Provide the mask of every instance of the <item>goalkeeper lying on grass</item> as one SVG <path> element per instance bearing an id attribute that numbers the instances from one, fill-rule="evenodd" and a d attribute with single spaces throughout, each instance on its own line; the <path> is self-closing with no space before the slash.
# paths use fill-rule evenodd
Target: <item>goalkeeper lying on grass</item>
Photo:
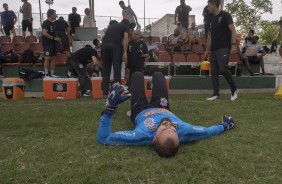
<path id="1" fill-rule="evenodd" d="M 159 156 L 165 157 L 169 157 L 173 156 L 177 153 L 180 143 L 187 143 L 217 135 L 222 133 L 234 127 L 234 122 L 232 118 L 225 116 L 227 115 L 222 116 L 222 123 L 210 127 L 194 126 L 181 120 L 169 110 L 168 93 L 165 78 L 162 73 L 156 71 L 153 75 L 153 83 L 152 96 L 150 101 L 148 104 L 144 89 L 144 75 L 139 72 L 135 72 L 132 77 L 131 87 L 130 85 L 131 95 L 126 87 L 117 83 L 113 84 L 110 94 L 108 96 L 105 108 L 100 119 L 100 123 L 97 135 L 97 139 L 100 143 L 112 145 L 131 145 L 135 146 L 148 145 L 154 145 L 155 149 Z M 135 126 L 135 130 L 130 130 L 115 132 L 111 132 L 112 117 L 116 110 L 119 104 L 129 99 L 131 97 L 131 119 Z"/>

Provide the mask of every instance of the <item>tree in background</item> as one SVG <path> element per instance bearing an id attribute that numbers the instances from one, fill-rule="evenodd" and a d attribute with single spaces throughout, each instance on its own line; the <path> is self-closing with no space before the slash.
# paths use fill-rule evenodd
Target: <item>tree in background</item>
<path id="1" fill-rule="evenodd" d="M 260 31 L 257 32 L 257 34 L 260 38 L 259 42 L 264 45 L 271 45 L 272 42 L 276 37 L 278 33 L 279 28 L 278 21 L 262 21 L 261 24 L 262 27 L 261 27 Z"/>
<path id="2" fill-rule="evenodd" d="M 264 13 L 272 13 L 272 4 L 271 0 L 251 0 L 250 5 L 249 5 L 243 0 L 233 0 L 233 2 L 232 3 L 228 3 L 226 6 L 227 11 L 233 16 L 235 20 L 235 24 L 239 29 L 242 35 L 246 36 L 250 28 L 255 29 L 253 30 L 257 31 L 260 25 L 261 17 Z"/>

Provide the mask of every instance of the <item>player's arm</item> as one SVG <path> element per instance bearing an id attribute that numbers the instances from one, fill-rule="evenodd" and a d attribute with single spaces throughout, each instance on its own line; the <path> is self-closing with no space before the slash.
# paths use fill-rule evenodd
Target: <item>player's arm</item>
<path id="1" fill-rule="evenodd" d="M 127 52 L 128 48 L 129 36 L 128 32 L 124 32 L 123 45 L 123 58 L 122 56 L 123 61 L 127 61 L 127 57 L 128 53 Z"/>
<path id="2" fill-rule="evenodd" d="M 139 25 L 137 17 L 134 11 L 130 8 L 133 16 L 137 25 Z"/>
<path id="3" fill-rule="evenodd" d="M 103 67 L 101 63 L 97 57 L 98 56 L 92 56 L 93 65 L 95 65 L 100 68 L 102 69 Z"/>
<path id="4" fill-rule="evenodd" d="M 113 116 L 105 113 L 101 116 L 100 120 L 100 124 L 98 130 L 97 136 L 96 137 L 98 142 L 109 145 L 132 145 L 134 146 L 143 145 L 147 143 L 146 140 L 148 141 L 148 139 L 146 139 L 146 136 L 136 130 L 131 130 L 133 131 L 127 130 L 125 131 L 111 132 L 112 117 Z"/>
<path id="5" fill-rule="evenodd" d="M 142 50 L 143 54 L 142 53 L 141 57 L 145 58 L 149 57 L 148 48 L 146 44 L 144 42 L 144 46 Z"/>
<path id="6" fill-rule="evenodd" d="M 222 122 L 216 125 L 208 126 L 210 127 L 198 126 L 194 126 L 188 123 L 182 122 L 184 123 L 179 124 L 177 130 L 179 134 L 179 141 L 182 143 L 187 143 L 198 140 L 207 138 L 209 137 L 218 135 L 233 128 L 234 128 L 234 121 L 232 118 L 225 115 L 223 115 L 222 118 Z"/>
<path id="7" fill-rule="evenodd" d="M 13 14 L 14 20 L 13 25 L 15 25 L 16 24 L 18 19 L 17 18 L 16 14 L 13 12 L 14 16 Z"/>
<path id="8" fill-rule="evenodd" d="M 59 41 L 61 39 L 59 37 L 55 37 L 49 34 L 48 35 L 48 30 L 44 28 L 43 27 L 42 34 L 43 36 L 47 38 L 55 41 Z"/>

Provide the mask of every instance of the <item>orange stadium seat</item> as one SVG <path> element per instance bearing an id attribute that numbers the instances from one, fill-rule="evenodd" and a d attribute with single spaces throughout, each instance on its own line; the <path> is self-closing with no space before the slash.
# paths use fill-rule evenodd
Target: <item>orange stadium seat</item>
<path id="1" fill-rule="evenodd" d="M 25 42 L 29 44 L 35 44 L 33 43 L 37 42 L 37 38 L 34 36 L 28 36 L 25 38 Z"/>
<path id="2" fill-rule="evenodd" d="M 19 43 L 16 47 L 15 52 L 18 54 L 23 54 L 25 50 L 29 49 L 30 48 L 29 44 L 25 43 Z"/>
<path id="3" fill-rule="evenodd" d="M 190 53 L 190 51 L 187 55 L 187 62 L 201 62 L 201 55 L 194 53 Z"/>
<path id="4" fill-rule="evenodd" d="M 174 53 L 172 57 L 172 61 L 175 62 L 186 62 L 186 56 L 182 53 Z"/>
<path id="5" fill-rule="evenodd" d="M 44 49 L 42 45 L 42 43 L 37 43 L 37 42 L 33 44 L 32 47 L 32 51 L 36 54 L 43 54 L 44 53 Z"/>
<path id="6" fill-rule="evenodd" d="M 167 43 L 167 36 L 163 36 L 162 38 L 162 42 L 163 44 Z"/>
<path id="7" fill-rule="evenodd" d="M 153 42 L 158 43 L 162 42 L 161 41 L 160 37 L 158 36 L 153 36 Z"/>
<path id="8" fill-rule="evenodd" d="M 62 53 L 63 54 L 57 54 L 57 56 L 55 58 L 56 65 L 66 65 L 66 64 L 68 60 L 68 58 L 66 54 Z"/>
<path id="9" fill-rule="evenodd" d="M 4 43 L 6 44 L 2 44 L 2 52 L 3 54 L 8 51 L 13 50 L 15 50 L 15 48 L 14 44 L 10 43 Z"/>
<path id="10" fill-rule="evenodd" d="M 10 43 L 11 41 L 11 40 L 10 36 L 1 36 L 0 38 L 0 42 L 1 44 L 6 43 Z"/>
<path id="11" fill-rule="evenodd" d="M 18 44 L 22 42 L 24 42 L 24 37 L 22 36 L 14 36 L 12 40 L 13 45 L 14 44 Z"/>
<path id="12" fill-rule="evenodd" d="M 161 53 L 158 55 L 159 61 L 160 62 L 171 62 L 171 55 L 168 53 Z"/>

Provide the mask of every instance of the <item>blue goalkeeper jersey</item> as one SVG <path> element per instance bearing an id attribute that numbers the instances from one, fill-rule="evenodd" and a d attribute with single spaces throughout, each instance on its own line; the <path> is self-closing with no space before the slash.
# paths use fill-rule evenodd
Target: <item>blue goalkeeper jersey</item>
<path id="1" fill-rule="evenodd" d="M 115 132 L 111 132 L 112 115 L 109 115 L 105 113 L 101 116 L 97 135 L 97 139 L 100 143 L 112 145 L 131 145 L 135 146 L 148 145 L 153 145 L 153 139 L 156 133 L 157 128 L 163 118 L 169 118 L 172 122 L 177 131 L 180 143 L 186 143 L 194 141 L 212 136 L 217 135 L 225 131 L 223 125 L 216 125 L 209 127 L 198 126 L 194 126 L 181 120 L 178 117 L 168 110 L 163 108 L 150 108 L 143 111 L 136 116 L 134 124 L 136 125 L 135 130 L 128 130 Z"/>

